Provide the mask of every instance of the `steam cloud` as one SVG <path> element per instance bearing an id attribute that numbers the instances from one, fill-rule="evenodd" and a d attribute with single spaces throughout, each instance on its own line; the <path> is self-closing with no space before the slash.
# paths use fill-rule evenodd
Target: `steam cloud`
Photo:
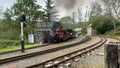
<path id="1" fill-rule="evenodd" d="M 70 9 L 75 7 L 74 6 L 76 5 L 76 0 L 56 0 L 56 6 L 58 7 L 62 7 L 66 9 Z"/>
<path id="2" fill-rule="evenodd" d="M 82 6 L 87 0 L 82 1 L 84 0 L 55 0 L 56 5 L 57 7 L 61 7 L 65 9 L 70 10 L 74 8 L 75 7 Z"/>
<path id="3" fill-rule="evenodd" d="M 57 8 L 58 12 L 63 13 L 60 15 L 64 16 L 68 15 L 67 16 L 71 15 L 71 13 L 79 8 L 83 7 L 84 6 L 86 5 L 84 4 L 89 4 L 93 1 L 96 1 L 94 0 L 54 0 L 54 1 L 56 5 L 56 10 Z"/>

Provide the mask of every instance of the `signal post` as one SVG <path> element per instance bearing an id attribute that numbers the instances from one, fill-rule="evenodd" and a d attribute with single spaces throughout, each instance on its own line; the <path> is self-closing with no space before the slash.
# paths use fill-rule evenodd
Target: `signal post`
<path id="1" fill-rule="evenodd" d="M 21 52 L 24 53 L 25 52 L 24 41 L 24 23 L 26 19 L 26 17 L 24 13 L 20 15 L 21 28 L 21 37 L 20 35 L 21 39 Z"/>

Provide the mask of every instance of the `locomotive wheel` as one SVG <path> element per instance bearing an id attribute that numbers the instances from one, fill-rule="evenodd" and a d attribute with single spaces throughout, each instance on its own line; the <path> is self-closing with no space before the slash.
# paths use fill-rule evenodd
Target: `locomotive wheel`
<path id="1" fill-rule="evenodd" d="M 61 39 L 59 40 L 62 42 L 65 40 Z"/>

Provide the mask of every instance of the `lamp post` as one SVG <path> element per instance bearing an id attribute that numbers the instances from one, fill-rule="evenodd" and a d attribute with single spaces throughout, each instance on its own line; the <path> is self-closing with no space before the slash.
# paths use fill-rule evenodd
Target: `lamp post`
<path id="1" fill-rule="evenodd" d="M 24 41 L 24 37 L 23 39 L 24 35 L 24 23 L 26 19 L 26 18 L 25 14 L 21 14 L 20 16 L 21 28 L 21 52 L 24 53 L 25 52 Z"/>

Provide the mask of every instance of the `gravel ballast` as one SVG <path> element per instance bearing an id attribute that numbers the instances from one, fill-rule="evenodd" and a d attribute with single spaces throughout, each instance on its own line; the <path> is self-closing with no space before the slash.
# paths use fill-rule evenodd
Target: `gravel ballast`
<path id="1" fill-rule="evenodd" d="M 4 54 L 0 55 L 0 60 L 6 58 L 12 57 L 16 56 L 23 55 L 31 53 L 45 50 L 54 48 L 64 46 L 69 44 L 78 42 L 85 38 L 86 37 L 81 36 L 83 37 L 79 37 L 73 40 L 68 41 L 63 43 L 56 44 L 52 44 L 48 46 L 35 48 L 31 49 L 25 50 L 25 53 L 20 53 L 22 52 L 18 51 L 11 53 Z"/>
<path id="2" fill-rule="evenodd" d="M 104 46 L 106 45 L 104 45 L 95 50 L 91 52 L 90 53 L 83 56 L 78 59 L 80 59 L 79 62 L 72 62 L 72 66 L 68 68 L 104 68 Z M 107 37 L 107 42 L 104 44 L 108 44 L 107 43 L 112 41 L 113 42 L 120 42 L 120 41 L 114 39 L 108 38 Z"/>
<path id="3" fill-rule="evenodd" d="M 21 60 L 20 60 L 13 62 L 1 65 L 1 67 L 13 65 L 18 68 L 25 68 L 27 66 L 33 65 L 47 60 L 60 56 L 65 54 L 70 53 L 74 51 L 78 50 L 82 48 L 90 45 L 91 44 L 93 44 L 101 40 L 100 39 L 99 37 L 93 37 L 92 40 L 89 41 L 78 46 L 72 47 L 67 49 L 59 50 L 59 51 L 46 54 L 42 55 L 29 58 Z"/>

